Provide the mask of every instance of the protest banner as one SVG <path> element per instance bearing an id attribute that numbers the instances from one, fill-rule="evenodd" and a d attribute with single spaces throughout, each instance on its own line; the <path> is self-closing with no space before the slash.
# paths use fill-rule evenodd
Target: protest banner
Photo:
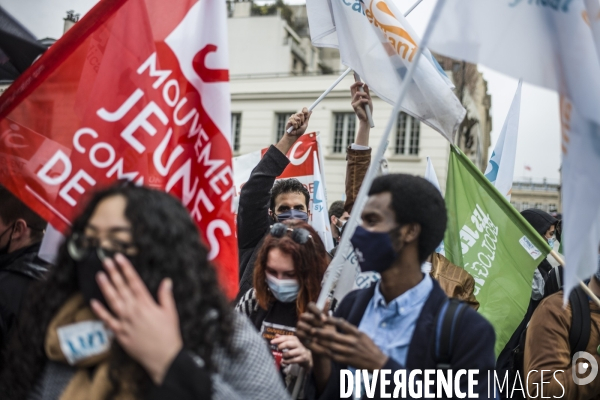
<path id="1" fill-rule="evenodd" d="M 325 248 L 328 252 L 332 250 L 334 246 L 328 212 L 328 207 L 324 192 L 324 179 L 319 166 L 319 158 L 316 151 L 313 151 L 313 190 L 311 198 L 312 202 L 311 213 L 311 225 L 319 235 L 323 241 Z"/>
<path id="2" fill-rule="evenodd" d="M 292 178 L 298 179 L 309 191 L 312 195 L 314 178 L 313 151 L 319 158 L 319 147 L 317 142 L 318 132 L 306 133 L 299 138 L 286 155 L 291 162 L 277 179 Z M 263 149 L 233 158 L 235 195 L 239 197 L 242 186 L 246 183 L 250 176 L 252 171 L 269 148 L 263 148 Z"/>
<path id="3" fill-rule="evenodd" d="M 474 294 L 480 304 L 479 312 L 493 325 L 496 333 L 495 351 L 498 356 L 525 315 L 531 295 L 531 285 L 535 269 L 550 252 L 550 247 L 542 238 L 464 154 L 452 145 L 449 163 L 445 200 L 448 212 L 448 224 L 444 239 L 445 257 L 455 264 L 464 268 L 475 280 Z"/>
<path id="4" fill-rule="evenodd" d="M 221 286 L 230 298 L 236 295 L 238 285 L 237 248 L 232 206 L 235 193 L 231 163 L 230 103 L 227 48 L 227 11 L 224 2 L 213 0 L 166 2 L 160 0 L 105 0 L 100 2 L 28 69 L 0 98 L 0 181 L 13 193 L 61 232 L 65 233 L 91 193 L 122 178 L 165 191 L 180 199 L 196 223 L 209 250 L 209 259 L 216 265 Z"/>
<path id="5" fill-rule="evenodd" d="M 519 80 L 518 86 L 507 116 L 489 162 L 485 171 L 486 178 L 510 201 L 514 172 L 519 124 L 521 96 L 522 80 Z"/>
<path id="6" fill-rule="evenodd" d="M 600 140 L 600 114 L 597 109 L 600 102 L 600 68 L 598 43 L 600 32 L 599 22 L 600 6 L 592 1 L 527 2 L 522 0 L 489 2 L 474 0 L 450 0 L 440 9 L 439 22 L 432 36 L 431 50 L 450 57 L 484 65 L 511 76 L 558 92 L 561 96 L 560 108 L 562 135 L 562 183 L 565 257 L 564 298 L 566 303 L 571 289 L 583 279 L 588 279 L 597 269 L 598 244 L 600 240 L 600 176 L 597 172 L 600 165 L 600 151 L 597 144 Z"/>
<path id="7" fill-rule="evenodd" d="M 409 67 L 413 63 L 420 40 L 392 1 L 376 0 L 355 3 L 326 0 L 307 0 L 307 8 L 312 44 L 318 47 L 331 47 L 339 49 L 342 63 L 356 71 L 374 93 L 392 105 L 397 99 L 397 94 Z M 415 85 L 410 86 L 409 93 L 402 102 L 400 109 L 425 123 L 441 133 L 452 143 L 454 132 L 462 121 L 466 112 L 452 91 L 452 84 L 428 50 L 424 49 L 425 59 L 414 74 Z"/>

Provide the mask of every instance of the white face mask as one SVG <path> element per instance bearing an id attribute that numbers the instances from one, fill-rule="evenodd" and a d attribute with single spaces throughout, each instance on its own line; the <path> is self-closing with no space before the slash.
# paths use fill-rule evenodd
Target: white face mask
<path id="1" fill-rule="evenodd" d="M 347 222 L 348 221 L 342 221 L 338 219 L 338 222 L 341 222 L 341 226 L 338 226 L 336 223 L 336 227 L 341 234 L 343 228 Z"/>
<path id="2" fill-rule="evenodd" d="M 297 279 L 278 279 L 274 277 L 269 274 L 266 274 L 266 282 L 274 296 L 277 300 L 284 303 L 288 303 L 294 301 L 297 297 L 299 289 L 299 285 Z"/>

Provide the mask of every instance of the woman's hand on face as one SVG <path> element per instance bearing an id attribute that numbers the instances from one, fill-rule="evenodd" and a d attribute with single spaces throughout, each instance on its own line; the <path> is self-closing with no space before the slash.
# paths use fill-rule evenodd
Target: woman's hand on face
<path id="1" fill-rule="evenodd" d="M 104 266 L 108 274 L 101 272 L 97 274 L 96 278 L 103 294 L 112 312 L 108 311 L 98 300 L 92 300 L 91 305 L 93 310 L 100 319 L 113 331 L 118 342 L 131 357 L 140 363 L 150 376 L 156 385 L 161 384 L 172 362 L 183 346 L 180 330 L 177 310 L 172 292 L 172 281 L 168 277 L 162 281 L 158 290 L 158 305 L 151 295 L 135 269 L 124 256 L 118 253 L 115 257 L 116 264 L 110 259 L 104 260 Z"/>
<path id="2" fill-rule="evenodd" d="M 305 347 L 301 343 L 297 336 L 291 335 L 276 335 L 276 338 L 271 341 L 271 344 L 278 345 L 278 350 L 282 351 L 283 355 L 282 363 L 286 365 L 289 364 L 299 364 L 303 367 L 308 368 L 312 367 L 312 356 L 310 351 Z"/>

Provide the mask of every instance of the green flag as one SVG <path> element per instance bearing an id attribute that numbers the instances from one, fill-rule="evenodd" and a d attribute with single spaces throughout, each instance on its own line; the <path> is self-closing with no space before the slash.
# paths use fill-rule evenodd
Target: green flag
<path id="1" fill-rule="evenodd" d="M 460 150 L 452 146 L 450 157 L 445 199 L 448 212 L 448 224 L 444 240 L 446 258 L 455 264 L 462 267 L 475 278 L 475 295 L 480 304 L 479 312 L 493 325 L 496 335 L 495 351 L 498 356 L 525 315 L 530 300 L 532 289 L 532 280 L 535 269 L 550 252 L 550 247 L 519 213 Z"/>

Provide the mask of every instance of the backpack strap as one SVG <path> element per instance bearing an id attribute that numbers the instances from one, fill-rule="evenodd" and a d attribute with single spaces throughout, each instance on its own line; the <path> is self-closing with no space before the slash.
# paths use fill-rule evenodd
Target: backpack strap
<path id="1" fill-rule="evenodd" d="M 587 294 L 580 287 L 576 287 L 571 292 L 569 297 L 572 313 L 571 327 L 569 333 L 569 341 L 571 352 L 571 356 L 580 351 L 584 351 L 587 347 L 590 336 L 591 323 L 589 301 Z"/>
<path id="2" fill-rule="evenodd" d="M 451 369 L 451 363 L 452 351 L 455 338 L 454 332 L 467 306 L 462 302 L 457 299 L 451 298 L 446 301 L 441 307 L 436 320 L 436 332 L 435 353 L 436 369 Z"/>

